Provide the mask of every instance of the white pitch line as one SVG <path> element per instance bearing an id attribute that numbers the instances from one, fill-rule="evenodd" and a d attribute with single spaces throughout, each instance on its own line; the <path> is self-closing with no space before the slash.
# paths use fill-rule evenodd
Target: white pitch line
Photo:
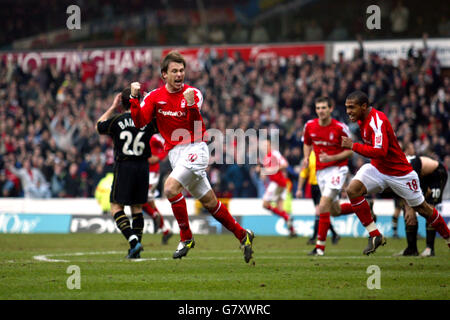
<path id="1" fill-rule="evenodd" d="M 363 255 L 353 256 L 324 256 L 318 257 L 305 255 L 306 251 L 304 252 L 299 252 L 299 255 L 283 256 L 261 256 L 255 255 L 253 259 L 258 260 L 276 259 L 279 260 L 303 260 L 310 259 L 321 260 L 354 259 L 358 260 L 367 259 L 371 259 Z M 58 262 L 67 263 L 71 260 L 61 259 L 55 259 L 51 257 L 60 257 L 100 255 L 123 254 L 123 251 L 105 251 L 103 252 L 81 252 L 69 253 L 49 254 L 32 256 L 34 260 L 45 262 Z M 230 258 L 241 259 L 240 255 L 236 255 L 236 257 L 231 257 L 201 256 L 200 257 L 196 256 L 192 257 L 192 260 L 229 260 Z M 132 262 L 155 261 L 166 261 L 173 260 L 172 258 L 166 257 L 157 258 L 157 257 L 148 258 L 131 259 Z M 378 259 L 380 258 L 385 259 L 399 258 L 392 256 L 372 256 Z M 75 262 L 87 262 L 92 260 L 78 260 Z M 239 253 L 236 251 L 229 251 L 233 253 Z M 224 251 L 218 251 L 216 252 L 224 253 Z M 128 260 L 120 260 L 124 262 Z M 111 259 L 106 261 L 111 262 Z M 279 252 L 285 252 L 284 250 Z"/>

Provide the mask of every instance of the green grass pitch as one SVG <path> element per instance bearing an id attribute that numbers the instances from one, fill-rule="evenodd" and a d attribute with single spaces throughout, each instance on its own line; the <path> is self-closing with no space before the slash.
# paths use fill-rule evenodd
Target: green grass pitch
<path id="1" fill-rule="evenodd" d="M 172 254 L 178 244 L 178 235 L 174 235 L 167 246 L 161 245 L 161 235 L 144 235 L 142 259 L 135 262 L 125 259 L 127 245 L 121 234 L 0 234 L 0 299 L 38 299 L 64 299 L 174 300 L 314 300 L 322 299 L 341 300 L 450 300 L 450 252 L 442 238 L 436 239 L 436 256 L 428 258 L 416 257 L 392 257 L 405 247 L 405 239 L 388 239 L 387 245 L 379 248 L 373 256 L 363 256 L 362 252 L 368 241 L 364 238 L 344 238 L 336 245 L 327 244 L 326 257 L 311 257 L 306 254 L 314 248 L 306 244 L 306 238 L 293 238 L 256 236 L 254 243 L 254 263 L 245 263 L 237 240 L 231 235 L 195 235 L 196 245 L 183 260 L 172 260 Z M 67 282 L 73 273 L 68 272 L 68 266 L 79 266 L 80 289 L 68 289 Z M 368 273 L 368 267 L 374 265 L 379 268 L 380 289 L 368 289 L 368 279 L 375 273 Z M 419 240 L 419 249 L 423 250 L 425 240 Z"/>

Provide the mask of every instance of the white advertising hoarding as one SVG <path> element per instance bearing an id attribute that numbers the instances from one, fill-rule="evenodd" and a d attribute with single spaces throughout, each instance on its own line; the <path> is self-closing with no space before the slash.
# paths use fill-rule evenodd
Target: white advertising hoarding
<path id="1" fill-rule="evenodd" d="M 394 40 L 372 41 L 363 41 L 363 47 L 366 55 L 372 53 L 376 53 L 380 56 L 393 61 L 396 66 L 398 59 L 407 59 L 408 50 L 413 46 L 414 50 L 424 49 L 424 41 L 421 39 L 409 39 L 407 40 Z M 436 50 L 437 56 L 440 61 L 442 67 L 450 67 L 450 38 L 446 38 L 444 39 L 428 39 L 427 42 L 428 48 L 432 50 Z M 334 42 L 332 56 L 333 61 L 338 61 L 339 53 L 342 52 L 344 59 L 348 60 L 353 58 L 354 52 L 355 49 L 359 49 L 359 45 L 357 41 L 345 41 L 343 42 Z"/>

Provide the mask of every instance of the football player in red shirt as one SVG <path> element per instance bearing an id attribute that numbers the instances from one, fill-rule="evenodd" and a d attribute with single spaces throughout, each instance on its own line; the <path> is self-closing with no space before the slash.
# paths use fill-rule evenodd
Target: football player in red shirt
<path id="1" fill-rule="evenodd" d="M 263 196 L 263 207 L 284 219 L 289 231 L 289 237 L 295 237 L 296 233 L 294 229 L 292 217 L 283 209 L 284 200 L 286 199 L 288 178 L 286 176 L 284 172 L 288 165 L 287 161 L 278 150 L 273 150 L 269 140 L 265 140 L 261 142 L 261 149 L 266 153 L 262 163 L 264 167 L 264 172 L 267 176 L 269 180 L 269 183 Z M 272 207 L 271 202 L 275 202 L 276 206 Z"/>
<path id="2" fill-rule="evenodd" d="M 174 215 L 180 228 L 180 236 L 181 240 L 173 256 L 174 259 L 184 257 L 195 244 L 189 224 L 186 202 L 182 193 L 184 188 L 192 195 L 201 202 L 203 206 L 239 240 L 244 254 L 244 259 L 247 263 L 251 260 L 253 251 L 252 246 L 254 235 L 252 231 L 243 229 L 240 225 L 231 215 L 226 207 L 217 198 L 209 183 L 206 172 L 209 160 L 209 151 L 206 143 L 205 128 L 200 111 L 203 100 L 200 90 L 184 84 L 186 62 L 183 56 L 175 51 L 171 51 L 164 58 L 161 64 L 161 74 L 165 84 L 146 95 L 141 103 L 137 98 L 140 87 L 139 83 L 132 83 L 131 114 L 136 127 L 143 127 L 156 118 L 157 127 L 165 141 L 165 150 L 168 151 L 169 160 L 173 169 L 164 185 L 164 193 L 171 204 Z"/>
<path id="3" fill-rule="evenodd" d="M 369 205 L 364 196 L 371 193 L 378 193 L 389 187 L 411 207 L 426 219 L 429 224 L 445 239 L 450 248 L 450 235 L 449 230 L 444 220 L 437 210 L 428 204 L 425 200 L 420 187 L 419 177 L 407 160 L 399 145 L 396 136 L 386 115 L 370 106 L 367 95 L 361 91 L 355 91 L 348 96 L 345 103 L 347 113 L 351 121 L 359 124 L 362 138 L 364 143 L 354 143 L 351 138 L 342 137 L 342 146 L 371 159 L 371 163 L 367 163 L 360 168 L 346 190 L 348 196 L 355 212 L 361 222 L 369 233 L 369 243 L 363 253 L 367 255 L 374 252 L 381 245 L 387 243 L 384 237 L 378 230 L 371 216 Z"/>
<path id="4" fill-rule="evenodd" d="M 303 168 L 308 167 L 309 158 L 313 149 L 316 155 L 316 174 L 317 180 L 321 193 L 321 197 L 319 205 L 319 222 L 316 246 L 310 254 L 320 256 L 324 255 L 327 234 L 331 224 L 330 215 L 337 216 L 354 212 L 349 204 L 339 204 L 339 197 L 348 173 L 348 159 L 354 153 L 350 150 L 342 148 L 340 139 L 351 135 L 348 126 L 330 117 L 333 109 L 332 102 L 328 97 L 321 97 L 315 100 L 315 108 L 318 118 L 308 121 L 305 126 L 303 136 L 303 147 L 304 157 L 302 163 Z"/>

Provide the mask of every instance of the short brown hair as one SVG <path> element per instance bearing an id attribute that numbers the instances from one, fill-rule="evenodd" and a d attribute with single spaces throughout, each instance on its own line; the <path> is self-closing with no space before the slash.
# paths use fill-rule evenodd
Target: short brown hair
<path id="1" fill-rule="evenodd" d="M 329 108 L 332 108 L 333 106 L 333 100 L 331 98 L 324 96 L 320 97 L 319 97 L 315 99 L 315 104 L 322 103 L 326 103 Z"/>
<path id="2" fill-rule="evenodd" d="M 170 62 L 181 63 L 182 63 L 185 68 L 186 66 L 186 62 L 183 56 L 177 51 L 170 51 L 164 58 L 161 63 L 161 73 L 165 72 L 167 73 Z"/>

